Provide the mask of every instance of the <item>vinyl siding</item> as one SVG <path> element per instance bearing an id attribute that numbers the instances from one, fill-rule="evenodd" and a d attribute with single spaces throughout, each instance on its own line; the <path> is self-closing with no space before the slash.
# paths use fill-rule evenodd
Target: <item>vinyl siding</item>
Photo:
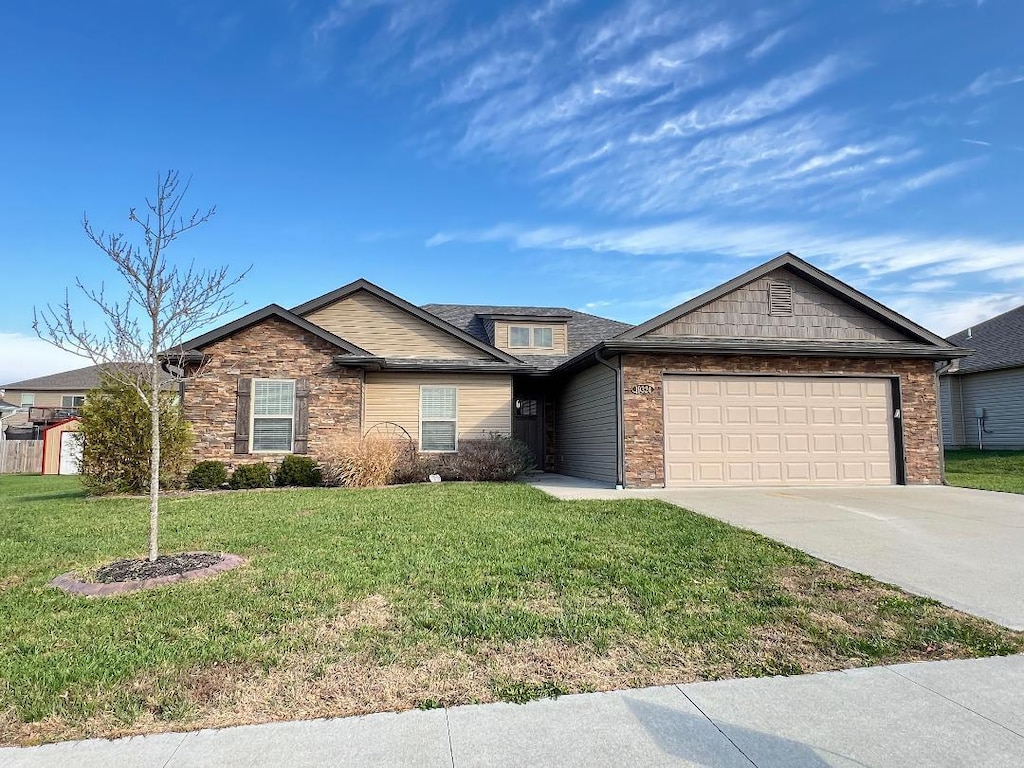
<path id="1" fill-rule="evenodd" d="M 943 445 L 948 447 L 956 445 L 957 441 L 954 436 L 954 431 L 952 400 L 952 377 L 948 376 L 944 376 L 939 378 L 940 396 L 940 415 Z"/>
<path id="2" fill-rule="evenodd" d="M 1024 449 L 1024 367 L 1004 370 L 941 377 L 943 432 L 944 445 L 978 447 L 979 440 L 976 409 L 985 408 L 985 422 L 984 447 L 992 449 Z M 947 436 L 946 426 L 947 410 L 951 429 Z M 958 412 L 962 395 L 962 414 Z M 957 392 L 959 386 L 963 392 Z"/>
<path id="3" fill-rule="evenodd" d="M 857 340 L 862 341 L 905 341 L 908 337 L 878 319 L 870 316 L 838 297 L 817 287 L 781 268 L 644 335 L 648 337 L 695 336 L 740 338 Z M 771 282 L 790 284 L 793 294 L 793 312 L 791 316 L 773 316 L 768 313 L 769 286 Z"/>
<path id="4" fill-rule="evenodd" d="M 459 441 L 483 437 L 491 433 L 511 434 L 512 390 L 511 376 L 503 375 L 393 373 L 367 373 L 365 380 L 363 425 L 365 431 L 382 422 L 392 422 L 401 425 L 419 446 L 419 421 L 420 389 L 421 385 L 444 385 L 457 387 L 457 428 Z"/>
<path id="5" fill-rule="evenodd" d="M 360 291 L 305 316 L 307 320 L 374 354 L 387 357 L 491 360 L 490 355 L 427 323 L 407 312 L 365 291 Z"/>
<path id="6" fill-rule="evenodd" d="M 62 403 L 62 395 L 83 395 L 84 393 L 79 391 L 73 392 L 49 392 L 29 390 L 17 390 L 7 389 L 3 399 L 8 402 L 14 405 L 20 405 L 22 393 L 35 393 L 35 407 L 60 407 Z"/>
<path id="7" fill-rule="evenodd" d="M 614 484 L 617 479 L 617 449 L 616 377 L 614 371 L 602 365 L 596 365 L 577 374 L 567 382 L 559 398 L 555 419 L 557 466 L 560 473 Z"/>
<path id="8" fill-rule="evenodd" d="M 564 321 L 554 322 L 544 322 L 525 319 L 521 322 L 502 321 L 498 320 L 494 321 L 494 345 L 503 350 L 515 355 L 524 354 L 536 354 L 559 355 L 567 354 L 567 325 Z M 553 346 L 549 348 L 527 347 L 509 347 L 508 332 L 510 326 L 550 327 L 552 331 L 552 340 Z"/>

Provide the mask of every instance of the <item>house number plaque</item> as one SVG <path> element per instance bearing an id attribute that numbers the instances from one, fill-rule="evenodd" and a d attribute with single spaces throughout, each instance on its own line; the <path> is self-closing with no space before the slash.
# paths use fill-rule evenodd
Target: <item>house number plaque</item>
<path id="1" fill-rule="evenodd" d="M 633 386 L 630 391 L 632 394 L 639 395 L 649 395 L 654 393 L 654 386 L 649 384 L 639 384 Z"/>

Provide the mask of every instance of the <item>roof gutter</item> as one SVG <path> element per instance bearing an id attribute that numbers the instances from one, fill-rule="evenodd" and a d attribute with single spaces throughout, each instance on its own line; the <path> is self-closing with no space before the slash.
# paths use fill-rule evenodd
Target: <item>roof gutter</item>
<path id="1" fill-rule="evenodd" d="M 617 364 L 613 365 L 606 359 L 601 356 L 601 347 L 594 351 L 595 360 L 602 365 L 612 370 L 615 375 L 616 395 L 615 401 L 616 405 L 616 489 L 621 491 L 624 487 L 624 446 L 623 442 L 624 426 L 623 389 L 621 357 L 617 358 Z"/>

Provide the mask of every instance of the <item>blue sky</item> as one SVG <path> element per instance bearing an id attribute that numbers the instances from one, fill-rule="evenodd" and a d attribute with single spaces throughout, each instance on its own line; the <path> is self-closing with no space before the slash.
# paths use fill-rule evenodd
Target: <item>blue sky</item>
<path id="1" fill-rule="evenodd" d="M 788 249 L 927 326 L 946 334 L 1024 302 L 1024 48 L 1024 5 L 1016 0 L 894 0 L 747 2 L 739 0 L 598 2 L 535 0 L 520 3 L 377 0 L 182 0 L 160 3 L 94 2 L 4 3 L 0 10 L 0 261 L 4 288 L 0 311 L 0 382 L 82 365 L 33 338 L 32 306 L 59 300 L 77 276 L 92 285 L 113 276 L 80 230 L 82 212 L 111 229 L 125 228 L 127 210 L 150 192 L 157 170 L 175 167 L 194 176 L 190 199 L 195 206 L 218 205 L 217 217 L 174 247 L 179 258 L 253 269 L 236 294 L 251 309 L 273 302 L 291 306 L 363 275 L 414 302 L 547 304 L 579 308 L 630 322 L 639 322 Z"/>

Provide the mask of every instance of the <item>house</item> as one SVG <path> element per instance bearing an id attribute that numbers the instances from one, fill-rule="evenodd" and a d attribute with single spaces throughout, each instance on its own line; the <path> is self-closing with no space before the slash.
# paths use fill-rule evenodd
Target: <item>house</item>
<path id="1" fill-rule="evenodd" d="M 976 447 L 999 449 L 1024 449 L 1024 305 L 950 336 L 948 342 L 974 349 L 974 354 L 939 370 L 943 443 L 947 448 Z"/>
<path id="2" fill-rule="evenodd" d="M 12 426 L 30 425 L 35 427 L 35 431 L 39 433 L 47 426 L 77 415 L 79 409 L 84 403 L 87 392 L 99 386 L 102 374 L 102 366 L 87 367 L 29 379 L 0 386 L 3 399 L 18 408 L 18 413 L 5 421 Z"/>
<path id="3" fill-rule="evenodd" d="M 635 327 L 569 309 L 435 304 L 417 306 L 362 279 L 291 309 L 270 305 L 194 339 L 175 351 L 193 366 L 204 360 L 208 374 L 186 384 L 182 402 L 197 435 L 197 457 L 236 463 L 279 459 L 289 452 L 319 455 L 333 434 L 360 436 L 383 426 L 407 434 L 420 452 L 453 451 L 462 443 L 492 432 L 517 434 L 529 443 L 541 468 L 632 487 L 724 485 L 941 483 L 942 479 L 936 365 L 970 354 L 788 253 Z"/>

